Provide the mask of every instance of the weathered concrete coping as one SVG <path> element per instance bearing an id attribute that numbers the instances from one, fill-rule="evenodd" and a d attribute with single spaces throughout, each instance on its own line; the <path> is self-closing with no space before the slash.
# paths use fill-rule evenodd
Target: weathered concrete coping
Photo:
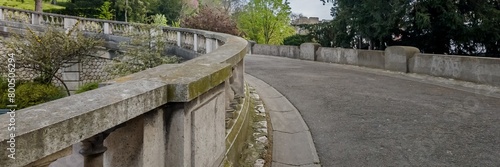
<path id="1" fill-rule="evenodd" d="M 106 83 L 108 84 L 121 83 L 136 80 L 145 80 L 159 82 L 168 85 L 168 102 L 188 102 L 223 82 L 231 76 L 231 65 L 226 63 L 220 64 L 196 64 L 188 62 L 184 64 L 174 65 L 167 64 L 143 71 L 127 76 L 116 79 Z"/>
<path id="2" fill-rule="evenodd" d="M 11 120 L 10 114 L 5 114 L 0 116 L 0 148 L 4 148 L 0 152 L 0 166 L 23 166 L 68 147 L 81 141 L 127 121 L 133 118 L 150 111 L 168 102 L 167 95 L 167 84 L 159 82 L 144 80 L 135 80 L 127 82 L 105 87 L 79 94 L 20 110 L 15 113 L 15 150 L 16 148 L 15 160 L 11 160 L 7 156 L 9 152 L 5 149 L 10 147 L 11 143 L 9 143 L 11 131 L 8 131 L 8 124 Z"/>
<path id="3" fill-rule="evenodd" d="M 226 39 L 228 44 L 222 46 L 214 51 L 181 64 L 167 64 L 113 80 L 108 84 L 119 83 L 132 80 L 143 79 L 167 83 L 169 90 L 169 102 L 187 102 L 195 98 L 223 82 L 232 75 L 232 67 L 236 65 L 238 62 L 242 61 L 247 51 L 247 41 L 241 38 L 229 36 L 230 35 L 220 34 L 221 38 Z"/>
<path id="4" fill-rule="evenodd" d="M 226 44 L 220 47 L 212 52 L 208 53 L 203 56 L 190 60 L 193 63 L 222 63 L 222 62 L 230 64 L 234 66 L 235 65 L 241 61 L 247 53 L 248 51 L 248 41 L 245 40 L 241 38 L 232 36 L 234 37 L 229 37 L 224 39 L 226 39 Z M 223 34 L 227 37 L 228 35 Z"/>

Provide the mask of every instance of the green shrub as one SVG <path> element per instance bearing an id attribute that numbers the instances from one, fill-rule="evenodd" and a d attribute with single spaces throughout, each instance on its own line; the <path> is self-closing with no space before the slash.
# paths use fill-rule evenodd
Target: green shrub
<path id="1" fill-rule="evenodd" d="M 311 42 L 312 40 L 308 35 L 304 35 L 296 34 L 285 38 L 283 44 L 286 45 L 300 46 L 302 43 Z"/>
<path id="2" fill-rule="evenodd" d="M 100 7 L 99 7 L 98 11 L 100 12 L 97 16 L 97 18 L 102 19 L 109 20 L 113 20 L 114 16 L 114 9 L 112 7 L 112 3 L 108 1 L 104 1 L 103 5 Z"/>
<path id="3" fill-rule="evenodd" d="M 6 93 L 6 91 L 8 87 L 8 82 L 6 78 L 0 77 L 0 94 L 3 94 L 5 91 Z"/>
<path id="4" fill-rule="evenodd" d="M 60 88 L 53 85 L 42 84 L 33 82 L 17 82 L 16 86 L 15 97 L 15 105 L 17 105 L 17 109 L 20 109 L 55 100 L 67 96 L 63 89 Z M 0 108 L 7 108 L 5 107 L 11 103 L 8 100 L 8 95 L 6 90 L 7 86 L 7 82 L 4 78 L 0 78 L 0 87 L 3 89 L 0 92 Z"/>
<path id="5" fill-rule="evenodd" d="M 92 83 L 87 83 L 79 87 L 77 91 L 74 93 L 78 94 L 81 93 L 95 89 L 97 89 L 99 86 L 99 82 L 90 82 Z"/>
<path id="6" fill-rule="evenodd" d="M 152 24 L 155 25 L 163 26 L 167 26 L 167 23 L 168 21 L 165 15 L 161 14 L 158 14 L 151 16 Z"/>

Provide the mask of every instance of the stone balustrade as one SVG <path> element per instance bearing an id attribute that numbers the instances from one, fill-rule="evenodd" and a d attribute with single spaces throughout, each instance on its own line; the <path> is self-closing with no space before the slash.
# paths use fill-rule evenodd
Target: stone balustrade
<path id="1" fill-rule="evenodd" d="M 182 28 L 162 27 L 162 32 L 166 34 L 168 42 L 176 45 L 180 48 L 201 55 L 180 64 L 166 64 L 107 82 L 106 86 L 90 91 L 5 114 L 0 116 L 0 166 L 47 166 L 52 162 L 71 153 L 72 146 L 81 142 L 84 146 L 80 152 L 84 157 L 84 167 L 114 166 L 175 166 L 192 167 L 221 166 L 226 152 L 225 133 L 225 112 L 233 98 L 245 96 L 244 85 L 244 57 L 247 52 L 248 42 L 242 38 L 220 33 Z M 79 29 L 87 32 L 98 33 L 109 42 L 108 47 L 112 47 L 113 39 L 121 38 L 126 33 L 132 31 L 146 31 L 139 28 L 138 24 L 85 18 L 29 11 L 4 7 L 0 7 L 0 33 L 23 33 L 28 28 L 42 32 L 45 26 L 50 25 L 67 30 L 78 24 Z M 10 122 L 15 123 L 15 131 L 9 131 Z M 14 159 L 8 157 L 15 152 Z"/>

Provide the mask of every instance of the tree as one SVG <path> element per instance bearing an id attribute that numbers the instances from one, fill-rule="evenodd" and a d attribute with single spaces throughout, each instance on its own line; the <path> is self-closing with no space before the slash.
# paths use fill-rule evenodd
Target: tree
<path id="1" fill-rule="evenodd" d="M 60 12 L 63 14 L 76 16 L 85 17 L 98 18 L 102 16 L 103 17 L 109 17 L 110 14 L 109 11 L 113 17 L 116 16 L 115 11 L 116 11 L 115 6 L 115 0 L 73 0 L 69 3 L 65 3 L 64 5 L 66 8 Z M 109 4 L 109 8 L 107 9 L 105 3 L 108 2 Z"/>
<path id="2" fill-rule="evenodd" d="M 177 21 L 178 21 L 181 15 L 181 10 L 182 12 L 185 7 L 185 6 L 182 0 L 157 0 L 156 2 L 152 2 L 152 6 L 151 13 L 152 15 L 157 14 L 163 14 L 166 18 L 168 20 L 168 24 L 172 24 Z"/>
<path id="3" fill-rule="evenodd" d="M 377 49 L 383 49 L 387 46 L 394 45 L 405 45 L 418 47 L 422 51 L 430 53 L 499 56 L 500 52 L 499 46 L 500 34 L 500 6 L 498 1 L 479 0 L 384 0 L 320 0 L 324 3 L 332 3 L 331 15 L 335 18 L 332 22 L 332 29 L 334 29 L 334 42 L 336 46 L 363 48 L 368 45 L 368 48 Z M 401 37 L 399 41 L 394 41 L 393 36 Z"/>
<path id="4" fill-rule="evenodd" d="M 114 9 L 111 8 L 111 2 L 107 1 L 105 1 L 102 6 L 98 9 L 100 13 L 99 14 L 97 17 L 97 18 L 102 19 L 110 20 L 114 19 Z"/>
<path id="5" fill-rule="evenodd" d="M 336 35 L 334 27 L 333 27 L 331 22 L 323 22 L 325 23 L 312 24 L 296 25 L 302 28 L 307 30 L 309 32 L 306 36 L 309 41 L 307 42 L 311 42 L 311 41 L 319 43 L 323 46 L 328 47 L 332 47 L 335 35 Z"/>
<path id="6" fill-rule="evenodd" d="M 238 15 L 238 24 L 239 28 L 243 31 L 246 37 L 259 43 L 270 44 L 281 44 L 284 38 L 294 34 L 295 30 L 290 26 L 290 19 L 289 17 L 291 13 L 290 10 L 289 3 L 287 0 L 283 1 L 279 0 L 251 0 L 248 4 L 244 6 L 242 11 Z"/>
<path id="7" fill-rule="evenodd" d="M 124 52 L 120 52 L 118 57 L 114 58 L 112 65 L 106 67 L 106 71 L 113 75 L 118 76 L 122 76 L 145 70 L 151 68 L 155 67 L 162 64 L 166 64 L 177 63 L 181 59 L 175 56 L 170 56 L 164 55 L 165 50 L 168 45 L 166 38 L 162 30 L 155 25 L 135 25 L 136 29 L 140 29 L 142 31 L 132 31 L 128 34 L 126 36 L 130 38 L 130 41 L 120 43 L 120 50 L 124 50 Z"/>
<path id="8" fill-rule="evenodd" d="M 35 0 L 35 11 L 39 12 L 43 12 L 43 8 L 42 3 L 43 5 L 43 0 Z"/>
<path id="9" fill-rule="evenodd" d="M 152 11 L 153 7 L 151 5 L 155 1 L 149 0 L 116 0 L 116 6 L 120 12 L 124 12 L 125 20 L 127 23 L 128 21 L 141 23 L 147 21 L 148 13 Z"/>
<path id="10" fill-rule="evenodd" d="M 28 29 L 29 32 L 22 35 L 13 34 L 4 42 L 5 48 L 2 48 L 4 53 L 13 53 L 16 61 L 16 68 L 33 71 L 37 76 L 34 80 L 39 83 L 46 84 L 52 84 L 54 79 L 58 80 L 66 89 L 69 96 L 69 91 L 66 85 L 62 79 L 56 75 L 62 68 L 70 67 L 76 63 L 74 62 L 87 62 L 87 60 L 94 58 L 96 53 L 96 47 L 102 45 L 104 42 L 96 37 L 88 37 L 84 36 L 83 32 L 77 30 L 75 25 L 68 33 L 55 27 L 50 27 L 42 33 L 38 34 Z M 6 62 L 4 59 L 0 62 Z"/>
<path id="11" fill-rule="evenodd" d="M 222 4 L 223 8 L 226 12 L 227 13 L 233 13 L 237 11 L 242 8 L 245 3 L 245 1 L 243 0 L 222 0 Z"/>
<path id="12" fill-rule="evenodd" d="M 312 40 L 309 35 L 304 35 L 297 34 L 284 38 L 283 46 L 284 45 L 300 46 L 302 43 L 311 42 L 312 42 Z"/>
<path id="13" fill-rule="evenodd" d="M 165 15 L 161 14 L 157 14 L 152 16 L 151 17 L 151 24 L 159 26 L 168 26 L 167 24 L 168 22 L 167 17 L 166 19 Z"/>
<path id="14" fill-rule="evenodd" d="M 237 26 L 236 22 L 230 16 L 230 15 L 225 12 L 220 8 L 208 6 L 202 6 L 196 14 L 189 17 L 185 18 L 181 21 L 181 27 L 206 30 L 210 31 L 219 32 L 235 35 L 239 35 L 240 33 Z"/>

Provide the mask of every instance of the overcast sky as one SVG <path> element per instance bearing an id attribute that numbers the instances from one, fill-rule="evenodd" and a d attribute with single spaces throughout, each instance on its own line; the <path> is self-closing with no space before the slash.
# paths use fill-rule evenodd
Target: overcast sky
<path id="1" fill-rule="evenodd" d="M 324 19 L 331 20 L 332 18 L 330 15 L 330 9 L 332 5 L 331 3 L 329 4 L 323 5 L 323 3 L 319 0 L 289 0 L 292 13 L 296 13 L 300 14 L 301 12 L 304 16 L 311 17 L 319 17 L 320 20 Z"/>

